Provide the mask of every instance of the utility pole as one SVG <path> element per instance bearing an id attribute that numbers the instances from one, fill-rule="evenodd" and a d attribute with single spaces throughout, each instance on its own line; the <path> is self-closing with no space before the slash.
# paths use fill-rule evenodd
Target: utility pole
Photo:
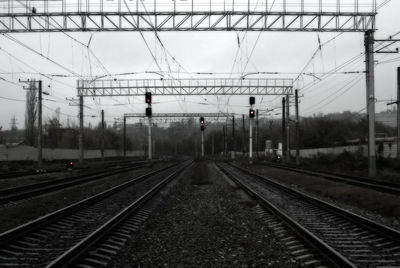
<path id="1" fill-rule="evenodd" d="M 38 163 L 39 169 L 42 165 L 42 80 L 39 80 L 38 83 Z"/>
<path id="2" fill-rule="evenodd" d="M 214 133 L 212 133 L 212 157 L 214 157 Z"/>
<path id="3" fill-rule="evenodd" d="M 242 151 L 244 157 L 245 154 L 245 115 L 242 115 Z"/>
<path id="4" fill-rule="evenodd" d="M 152 160 L 152 120 L 150 115 L 148 118 L 149 127 L 148 125 L 148 160 Z"/>
<path id="5" fill-rule="evenodd" d="M 224 149 L 225 147 L 225 157 L 228 158 L 228 127 L 226 121 L 225 123 L 225 138 L 224 140 L 225 144 Z"/>
<path id="6" fill-rule="evenodd" d="M 148 160 L 152 160 L 152 107 L 151 109 L 152 97 L 151 92 L 146 92 L 145 95 L 145 101 L 148 105 L 148 107 L 146 109 L 146 115 L 148 118 Z"/>
<path id="7" fill-rule="evenodd" d="M 398 67 L 397 70 L 397 159 L 400 160 L 400 67 Z"/>
<path id="8" fill-rule="evenodd" d="M 202 131 L 202 157 L 203 159 L 205 155 L 204 142 L 204 131 Z"/>
<path id="9" fill-rule="evenodd" d="M 101 158 L 103 162 L 104 160 L 105 138 L 105 134 L 104 130 L 105 132 L 104 115 L 104 110 L 101 110 L 101 125 L 102 129 L 101 136 Z"/>
<path id="10" fill-rule="evenodd" d="M 204 117 L 200 117 L 200 123 L 201 139 L 201 156 L 204 160 L 204 138 L 205 122 Z"/>
<path id="11" fill-rule="evenodd" d="M 296 115 L 295 130 L 295 136 L 296 146 L 295 144 L 296 150 L 296 165 L 300 165 L 300 147 L 299 128 L 299 109 L 298 102 L 298 91 L 296 88 L 295 93 L 295 111 Z"/>
<path id="12" fill-rule="evenodd" d="M 259 151 L 258 153 L 259 149 L 259 111 L 260 110 L 256 109 L 256 126 L 255 143 L 255 149 L 257 158 L 259 158 Z"/>
<path id="13" fill-rule="evenodd" d="M 123 121 L 123 156 L 126 157 L 126 146 L 127 148 L 126 143 L 126 116 L 124 116 Z"/>
<path id="14" fill-rule="evenodd" d="M 286 141 L 285 143 L 286 137 L 286 126 L 285 107 L 286 103 L 285 101 L 285 97 L 283 97 L 282 100 L 282 156 L 283 160 L 285 155 L 286 155 Z"/>
<path id="15" fill-rule="evenodd" d="M 232 150 L 235 154 L 236 149 L 235 136 L 235 116 L 233 116 L 232 119 Z"/>
<path id="16" fill-rule="evenodd" d="M 223 132 L 223 144 L 222 148 L 224 156 L 225 157 L 226 157 L 225 152 L 226 152 L 225 147 L 225 143 L 226 145 L 225 140 L 226 136 L 225 133 L 226 129 L 225 131 L 225 127 L 224 125 L 222 130 Z"/>
<path id="17" fill-rule="evenodd" d="M 253 162 L 253 158 L 252 153 L 253 155 L 252 141 L 253 143 L 252 138 L 253 140 L 252 135 L 252 120 L 253 119 L 249 118 L 249 160 L 251 164 Z"/>
<path id="18" fill-rule="evenodd" d="M 287 120 L 286 127 L 286 151 L 287 149 L 286 156 L 286 161 L 289 162 L 290 162 L 291 157 L 290 152 L 290 123 L 289 125 L 290 117 L 290 106 L 289 95 L 286 95 L 286 122 Z"/>
<path id="19" fill-rule="evenodd" d="M 365 33 L 366 69 L 366 73 L 367 95 L 366 93 L 367 101 L 367 110 L 368 118 L 367 116 L 368 124 L 368 155 L 369 163 L 368 168 L 369 168 L 368 172 L 370 177 L 376 177 L 376 160 L 375 127 L 375 104 L 374 71 L 374 30 L 370 30 Z"/>
<path id="20" fill-rule="evenodd" d="M 84 132 L 83 134 L 84 128 L 83 123 L 84 125 L 83 116 L 84 118 L 83 109 L 83 96 L 79 96 L 79 126 L 80 124 L 79 131 L 79 152 L 80 150 L 79 157 L 79 161 L 82 165 L 84 157 L 84 153 L 83 138 Z"/>

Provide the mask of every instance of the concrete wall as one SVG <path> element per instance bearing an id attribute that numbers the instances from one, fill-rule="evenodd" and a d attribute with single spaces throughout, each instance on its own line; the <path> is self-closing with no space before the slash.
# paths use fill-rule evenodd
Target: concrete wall
<path id="1" fill-rule="evenodd" d="M 0 161 L 30 160 L 35 161 L 37 160 L 37 149 L 33 147 L 29 146 L 5 147 L 4 145 L 0 145 Z M 43 148 L 43 159 L 46 160 L 69 159 L 79 159 L 79 149 L 55 149 Z M 96 158 L 100 158 L 101 154 L 100 150 L 84 150 L 84 159 Z M 116 150 L 105 150 L 105 157 L 112 157 L 123 156 L 123 152 Z M 140 150 L 135 151 L 127 151 L 127 156 L 136 157 L 144 156 L 144 151 Z"/>
<path id="2" fill-rule="evenodd" d="M 360 150 L 363 155 L 363 156 L 367 156 L 368 153 L 368 149 L 366 145 L 356 145 L 352 146 L 346 146 L 326 148 L 304 149 L 300 150 L 300 156 L 304 158 L 310 158 L 314 156 L 318 156 L 318 154 L 329 154 L 338 155 L 346 151 L 351 153 L 355 153 L 359 151 Z M 384 143 L 383 146 L 382 157 L 389 158 L 396 158 L 396 153 L 397 147 L 396 143 Z M 295 150 L 291 150 L 291 154 L 295 157 Z M 377 148 L 378 150 L 378 146 L 377 144 Z M 378 157 L 378 152 L 377 155 Z"/>

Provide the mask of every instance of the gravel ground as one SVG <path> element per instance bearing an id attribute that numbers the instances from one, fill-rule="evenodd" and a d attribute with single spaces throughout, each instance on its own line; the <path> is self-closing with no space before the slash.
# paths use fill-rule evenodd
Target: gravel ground
<path id="1" fill-rule="evenodd" d="M 273 179 L 286 185 L 316 197 L 335 204 L 341 207 L 373 220 L 400 230 L 400 196 L 378 192 L 373 190 L 337 182 L 333 182 L 323 178 L 293 172 L 269 167 L 256 165 L 252 166 L 242 164 L 243 167 L 247 168 L 253 172 Z"/>
<path id="2" fill-rule="evenodd" d="M 44 215 L 101 192 L 127 181 L 156 169 L 160 168 L 166 165 L 166 163 L 155 163 L 152 168 L 147 167 L 132 171 L 120 174 L 94 181 L 81 185 L 57 191 L 36 197 L 0 206 L 0 232 L 2 232 Z"/>
<path id="3" fill-rule="evenodd" d="M 256 217 L 254 210 L 255 203 L 244 196 L 241 191 L 227 182 L 222 174 L 218 172 L 214 164 L 207 162 L 200 162 L 195 165 L 192 172 L 185 176 L 171 189 L 170 193 L 153 213 L 146 223 L 141 232 L 136 235 L 112 265 L 114 267 L 158 267 L 162 266 L 171 267 L 221 267 L 298 267 L 299 265 L 285 252 L 285 248 L 279 243 L 277 237 L 266 228 L 260 219 Z"/>

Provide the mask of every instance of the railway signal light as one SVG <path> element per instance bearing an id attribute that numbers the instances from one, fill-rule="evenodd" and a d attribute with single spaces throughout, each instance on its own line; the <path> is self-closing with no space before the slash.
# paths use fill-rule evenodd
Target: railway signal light
<path id="1" fill-rule="evenodd" d="M 66 163 L 66 168 L 68 169 L 72 169 L 73 167 L 73 162 L 71 160 L 67 160 Z"/>
<path id="2" fill-rule="evenodd" d="M 151 107 L 147 107 L 146 110 L 146 115 L 147 117 L 151 117 L 152 115 L 152 108 Z"/>
<path id="3" fill-rule="evenodd" d="M 252 109 L 250 109 L 249 112 L 249 116 L 250 118 L 254 118 L 255 116 L 255 111 Z"/>
<path id="4" fill-rule="evenodd" d="M 200 117 L 200 121 L 201 125 L 205 125 L 204 124 L 205 120 L 204 122 L 204 117 Z"/>
<path id="5" fill-rule="evenodd" d="M 249 103 L 250 105 L 254 105 L 255 103 L 255 97 L 250 97 L 249 99 Z"/>
<path id="6" fill-rule="evenodd" d="M 145 95 L 145 99 L 146 103 L 150 104 L 151 103 L 151 99 L 152 95 L 151 92 L 146 92 Z"/>
<path id="7" fill-rule="evenodd" d="M 204 125 L 201 125 L 200 129 L 202 130 L 200 131 L 204 131 L 205 127 Z"/>

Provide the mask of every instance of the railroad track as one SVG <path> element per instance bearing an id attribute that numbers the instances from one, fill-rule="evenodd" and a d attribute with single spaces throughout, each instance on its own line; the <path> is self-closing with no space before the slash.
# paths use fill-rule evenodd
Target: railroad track
<path id="1" fill-rule="evenodd" d="M 263 164 L 274 168 L 277 168 L 303 174 L 314 176 L 322 177 L 331 181 L 340 182 L 352 185 L 358 186 L 375 190 L 380 192 L 394 194 L 400 194 L 400 184 L 396 183 L 392 183 L 379 181 L 374 180 L 363 177 L 354 176 L 342 174 L 330 173 L 294 167 L 285 166 L 277 164 L 267 163 L 268 164 L 263 163 Z"/>
<path id="2" fill-rule="evenodd" d="M 138 169 L 149 164 L 145 162 L 140 162 L 134 163 L 130 166 L 98 171 L 99 172 L 93 172 L 88 174 L 84 174 L 76 176 L 53 180 L 32 184 L 0 190 L 0 204 L 5 204 L 11 202 L 17 201 L 36 196 L 54 191 L 65 188 L 79 185 L 85 183 L 121 173 L 126 172 L 133 170 Z"/>
<path id="3" fill-rule="evenodd" d="M 247 170 L 234 165 L 222 164 L 218 165 L 224 173 L 233 180 L 252 196 L 260 201 L 263 206 L 283 220 L 288 227 L 294 231 L 335 266 L 342 267 L 400 267 L 400 232 L 389 227 L 377 223 L 324 201 L 300 192 L 265 177 L 254 174 Z"/>
<path id="4" fill-rule="evenodd" d="M 65 167 L 61 168 L 53 168 L 40 170 L 36 170 L 18 171 L 10 172 L 0 173 L 0 179 L 10 179 L 29 176 L 54 173 L 66 171 Z M 137 163 L 144 162 L 146 161 L 107 161 L 105 164 L 106 167 L 110 167 L 116 165 L 129 165 L 132 163 Z"/>
<path id="5" fill-rule="evenodd" d="M 142 219 L 144 214 L 139 209 L 148 201 L 164 186 L 181 172 L 189 164 L 186 162 L 179 165 L 175 164 L 160 169 L 134 179 L 91 197 L 8 231 L 0 234 L 0 267 L 16 266 L 21 267 L 59 267 L 64 265 L 85 253 L 88 248 L 92 246 L 106 235 L 112 234 L 112 228 L 119 228 L 120 224 L 126 224 L 132 229 L 133 224 L 128 221 L 134 215 Z M 123 239 L 127 239 L 127 230 L 114 233 L 116 238 L 111 238 L 105 241 L 106 245 L 101 244 L 102 252 L 109 252 L 111 248 L 115 251 L 116 247 L 121 246 Z M 98 267 L 100 263 L 96 263 L 93 267 Z"/>

